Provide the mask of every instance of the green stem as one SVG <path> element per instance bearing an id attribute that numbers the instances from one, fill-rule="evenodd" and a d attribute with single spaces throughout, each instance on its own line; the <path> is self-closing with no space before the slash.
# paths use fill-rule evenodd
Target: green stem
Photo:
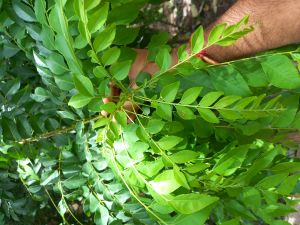
<path id="1" fill-rule="evenodd" d="M 54 136 L 61 134 L 69 133 L 70 132 L 74 130 L 76 125 L 78 122 L 82 122 L 85 124 L 89 123 L 103 117 L 102 115 L 99 115 L 92 118 L 83 120 L 79 120 L 75 123 L 68 127 L 64 128 L 57 129 L 53 131 L 43 133 L 43 134 L 33 137 L 25 139 L 23 139 L 17 142 L 19 144 L 24 145 L 22 144 L 27 144 L 33 142 L 37 142 L 43 139 L 47 139 Z"/>
<path id="2" fill-rule="evenodd" d="M 229 37 L 234 33 L 237 32 L 236 30 L 221 38 L 222 39 L 217 40 L 214 42 L 208 44 L 202 49 L 198 52 L 190 54 L 187 58 L 183 60 L 172 66 L 168 69 L 167 70 L 160 73 L 147 82 L 145 86 L 148 86 L 155 82 L 159 80 L 160 77 L 175 69 L 179 66 L 187 62 L 192 58 L 196 56 L 200 51 L 203 51 L 214 45 L 223 40 Z M 141 89 L 139 88 L 135 90 L 137 91 Z M 250 27 L 252 27 L 251 25 Z"/>
<path id="3" fill-rule="evenodd" d="M 271 109 L 250 109 L 236 110 L 233 108 L 223 108 L 213 107 L 209 106 L 205 107 L 198 105 L 189 105 L 178 103 L 172 103 L 159 100 L 151 99 L 143 97 L 138 96 L 134 96 L 135 98 L 149 102 L 154 102 L 171 105 L 176 106 L 180 106 L 192 108 L 197 108 L 217 110 L 223 110 L 241 112 L 274 112 L 283 111 L 287 110 L 284 108 L 280 108 L 276 109 L 277 108 Z"/>
<path id="4" fill-rule="evenodd" d="M 294 51 L 278 52 L 268 54 L 258 55 L 259 56 L 254 56 L 238 59 L 225 62 L 220 63 L 215 65 L 208 65 L 206 68 L 216 67 L 226 65 L 232 64 L 233 63 L 245 61 L 253 59 L 258 59 L 270 56 L 271 54 L 271 56 L 278 55 L 283 55 L 290 54 L 298 52 L 297 50 L 292 50 Z"/>
<path id="5" fill-rule="evenodd" d="M 59 213 L 59 210 L 56 205 L 53 199 L 47 189 L 44 187 L 44 189 L 50 200 L 53 205 L 59 214 L 60 215 L 61 215 L 61 219 L 62 218 L 64 223 L 68 225 L 70 224 L 68 222 L 65 218 L 63 214 L 62 216 L 61 213 Z"/>

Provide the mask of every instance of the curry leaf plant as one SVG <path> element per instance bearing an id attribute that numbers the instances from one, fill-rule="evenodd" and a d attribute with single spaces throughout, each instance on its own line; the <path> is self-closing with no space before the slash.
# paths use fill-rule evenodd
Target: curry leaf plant
<path id="1" fill-rule="evenodd" d="M 243 225 L 266 224 L 285 225 L 284 217 L 295 211 L 292 206 L 297 202 L 289 197 L 299 192 L 300 162 L 294 155 L 297 145 L 290 136 L 298 134 L 300 126 L 299 102 L 300 78 L 299 73 L 300 53 L 296 46 L 275 50 L 252 57 L 213 65 L 207 64 L 195 55 L 213 45 L 228 46 L 255 29 L 249 24 L 247 16 L 235 25 L 220 24 L 213 28 L 206 41 L 201 25 L 193 34 L 189 46 L 183 45 L 178 48 L 178 62 L 173 66 L 166 32 L 153 35 L 146 47 L 149 52 L 148 59 L 158 65 L 159 69 L 155 74 L 139 73 L 135 87 L 127 77 L 136 54 L 132 48 L 137 47 L 144 34 L 139 29 L 140 20 L 139 15 L 154 1 L 138 0 L 101 1 L 69 0 L 45 1 L 45 0 L 0 1 L 0 79 L 0 144 L 0 224 L 45 224 L 53 220 L 63 224 L 192 224 Z M 121 90 L 120 96 L 114 96 L 110 89 L 113 85 Z M 110 98 L 110 102 L 103 102 L 102 98 Z"/>

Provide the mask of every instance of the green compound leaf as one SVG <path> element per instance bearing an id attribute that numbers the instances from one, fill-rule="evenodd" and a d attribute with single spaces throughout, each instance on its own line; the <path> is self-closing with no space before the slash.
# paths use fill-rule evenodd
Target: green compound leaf
<path id="1" fill-rule="evenodd" d="M 158 119 L 150 119 L 146 127 L 147 132 L 149 132 L 151 134 L 155 134 L 160 132 L 163 128 L 165 124 L 162 120 Z"/>
<path id="2" fill-rule="evenodd" d="M 188 58 L 187 45 L 185 44 L 183 45 L 181 45 L 178 49 L 177 54 L 179 62 L 181 62 L 187 59 Z"/>
<path id="3" fill-rule="evenodd" d="M 237 101 L 241 99 L 241 97 L 239 96 L 226 96 L 222 98 L 215 104 L 214 105 L 215 108 L 224 108 L 231 105 Z"/>
<path id="4" fill-rule="evenodd" d="M 200 27 L 196 29 L 196 30 L 193 34 L 191 40 L 191 44 L 192 54 L 198 53 L 203 49 L 204 45 L 204 30 L 202 26 L 200 26 Z"/>
<path id="5" fill-rule="evenodd" d="M 90 79 L 87 77 L 79 75 L 73 75 L 73 78 L 76 89 L 78 90 L 80 94 L 87 96 L 91 96 L 90 97 L 94 96 L 94 90 L 93 85 Z"/>
<path id="6" fill-rule="evenodd" d="M 207 94 L 201 99 L 200 103 L 199 101 L 199 106 L 202 107 L 208 107 L 212 105 L 216 101 L 225 93 L 221 92 L 211 92 Z"/>
<path id="7" fill-rule="evenodd" d="M 167 70 L 171 65 L 172 61 L 171 55 L 169 53 L 168 49 L 164 48 L 160 50 L 156 57 L 155 61 L 158 66 L 159 67 L 161 72 L 163 72 Z"/>
<path id="8" fill-rule="evenodd" d="M 124 112 L 118 112 L 115 114 L 115 118 L 118 123 L 123 127 L 126 127 L 127 125 L 127 114 Z"/>
<path id="9" fill-rule="evenodd" d="M 181 186 L 177 181 L 174 176 L 173 170 L 165 170 L 157 176 L 156 176 L 154 180 L 150 182 L 152 188 L 159 194 L 161 194 L 166 195 L 171 193 L 177 189 Z"/>
<path id="10" fill-rule="evenodd" d="M 176 97 L 180 84 L 179 82 L 175 82 L 175 83 L 170 84 L 162 88 L 161 93 L 161 97 L 164 101 L 169 102 L 170 102 L 170 103 L 174 101 Z"/>
<path id="11" fill-rule="evenodd" d="M 228 176 L 232 174 L 238 169 L 240 168 L 242 164 L 246 157 L 246 155 L 248 151 L 249 146 L 245 145 L 246 146 L 241 146 L 237 148 L 233 148 L 221 157 L 217 162 L 214 168 L 213 167 L 213 171 L 219 174 L 219 175 Z"/>
<path id="12" fill-rule="evenodd" d="M 228 24 L 223 23 L 221 24 L 219 24 L 214 27 L 211 31 L 208 38 L 208 44 L 211 45 L 217 42 L 221 37 L 227 25 Z"/>
<path id="13" fill-rule="evenodd" d="M 103 54 L 102 58 L 102 62 L 103 62 L 105 66 L 110 65 L 114 63 L 118 60 L 119 57 L 121 52 L 119 48 L 115 47 L 109 49 Z"/>
<path id="14" fill-rule="evenodd" d="M 168 121 L 172 121 L 172 106 L 170 105 L 165 104 L 161 103 L 163 104 L 158 104 L 157 108 L 156 113 L 159 117 Z"/>
<path id="15" fill-rule="evenodd" d="M 274 173 L 292 173 L 300 171 L 300 162 L 283 162 L 279 164 L 278 164 L 271 168 L 271 171 Z"/>
<path id="16" fill-rule="evenodd" d="M 162 158 L 160 158 L 153 161 L 143 161 L 137 165 L 137 170 L 141 172 L 143 174 L 149 177 L 153 177 L 159 173 L 159 171 L 160 171 L 164 168 L 164 164 L 163 163 Z"/>
<path id="17" fill-rule="evenodd" d="M 80 94 L 78 94 L 73 96 L 72 96 L 68 103 L 68 105 L 69 105 L 75 108 L 81 108 L 89 103 L 92 99 L 92 98 L 93 97 Z"/>
<path id="18" fill-rule="evenodd" d="M 183 45 L 177 50 L 179 64 L 173 65 L 170 57 L 171 47 L 167 46 L 170 35 L 165 32 L 152 36 L 147 47 L 149 51 L 148 60 L 157 63 L 160 69 L 151 79 L 150 74 L 143 73 L 138 76 L 136 90 L 131 88 L 127 75 L 136 56 L 135 48 L 147 45 L 148 39 L 143 26 L 153 22 L 149 15 L 157 12 L 156 5 L 148 7 L 145 0 L 93 1 L 78 0 L 74 1 L 11 0 L 0 2 L 1 13 L 0 26 L 4 32 L 1 36 L 0 95 L 1 102 L 0 137 L 0 193 L 5 195 L 1 204 L 0 223 L 17 224 L 35 220 L 37 209 L 43 216 L 53 212 L 39 207 L 48 203 L 51 196 L 62 219 L 57 223 L 96 224 L 151 224 L 202 225 L 206 223 L 233 225 L 245 223 L 286 224 L 280 217 L 291 213 L 294 202 L 287 197 L 298 192 L 299 172 L 298 160 L 289 157 L 295 146 L 286 136 L 290 131 L 300 127 L 298 86 L 299 70 L 299 48 L 290 47 L 271 51 L 265 54 L 216 66 L 208 65 L 192 55 L 213 44 L 227 46 L 251 31 L 253 27 L 246 27 L 248 17 L 233 25 L 220 24 L 214 27 L 204 43 L 202 27 L 193 34 L 191 46 Z M 136 100 L 136 118 L 132 123 L 128 123 L 123 102 L 129 99 Z M 111 84 L 121 89 L 120 102 L 103 103 L 102 98 L 111 96 Z M 80 216 L 73 204 L 75 199 L 80 200 Z M 151 0 L 149 4 L 156 4 L 158 0 Z M 106 111 L 107 116 L 101 116 L 102 111 Z"/>
<path id="19" fill-rule="evenodd" d="M 216 41 L 213 43 L 215 43 L 221 46 L 228 46 L 233 44 L 239 39 L 246 35 L 254 30 L 255 29 L 251 26 L 247 27 L 244 26 L 248 23 L 249 17 L 250 16 L 246 16 L 243 18 L 236 24 L 225 26 L 222 24 L 219 25 L 213 29 L 213 32 L 211 37 L 212 41 Z M 217 40 L 217 37 L 219 37 L 219 40 Z"/>
<path id="20" fill-rule="evenodd" d="M 261 64 L 263 68 L 269 79 L 269 82 L 276 87 L 281 88 L 288 89 L 292 89 L 299 88 L 300 86 L 300 75 L 294 64 L 292 62 L 287 56 L 281 55 L 275 55 L 273 56 L 269 56 L 264 60 L 263 60 Z"/>
<path id="21" fill-rule="evenodd" d="M 183 140 L 183 138 L 175 136 L 166 136 L 162 138 L 157 142 L 157 143 L 161 149 L 166 150 L 171 150 Z"/>
<path id="22" fill-rule="evenodd" d="M 109 113 L 113 113 L 115 111 L 117 107 L 115 103 L 111 102 L 107 103 L 101 106 L 101 109 Z"/>
<path id="23" fill-rule="evenodd" d="M 97 198 L 91 193 L 89 196 L 89 208 L 92 213 L 94 213 L 97 209 L 99 206 L 99 202 Z"/>
<path id="24" fill-rule="evenodd" d="M 198 112 L 199 111 L 201 117 L 208 122 L 213 123 L 218 123 L 220 122 L 218 118 L 214 113 L 212 110 L 204 108 L 198 108 Z"/>
<path id="25" fill-rule="evenodd" d="M 37 21 L 41 23 L 42 24 L 47 24 L 46 13 L 46 2 L 42 0 L 35 0 L 34 9 L 34 10 L 36 17 Z M 32 15 L 31 16 L 32 18 Z"/>
<path id="26" fill-rule="evenodd" d="M 95 11 L 88 17 L 88 25 L 87 25 L 90 32 L 92 34 L 99 30 L 104 24 L 106 21 L 108 14 L 109 7 L 109 3 L 107 2 L 105 2 L 102 7 L 101 7 Z M 93 2 L 95 1 L 90 1 Z"/>
<path id="27" fill-rule="evenodd" d="M 218 201 L 219 199 L 218 197 L 210 196 L 211 195 L 201 194 L 192 193 L 190 194 L 186 194 L 178 195 L 175 197 L 170 201 L 170 205 L 177 211 L 183 214 L 191 214 L 201 210 L 210 205 Z"/>
<path id="28" fill-rule="evenodd" d="M 102 78 L 109 77 L 109 74 L 105 68 L 101 66 L 98 66 L 93 69 L 93 74 L 98 78 Z"/>
<path id="29" fill-rule="evenodd" d="M 36 20 L 35 14 L 33 10 L 27 5 L 23 3 L 22 2 L 17 0 L 13 0 L 12 3 L 13 8 L 18 16 L 25 21 L 30 22 L 35 22 Z"/>
<path id="30" fill-rule="evenodd" d="M 107 27 L 102 31 L 102 32 L 98 34 L 94 41 L 93 45 L 95 49 L 96 53 L 97 53 L 104 50 L 109 47 L 112 43 L 115 37 L 116 32 L 116 28 L 115 25 L 111 25 Z"/>
<path id="31" fill-rule="evenodd" d="M 124 61 L 122 62 L 118 62 L 112 65 L 110 69 L 111 74 L 112 74 L 115 79 L 120 81 L 125 79 L 128 75 L 131 67 L 131 61 Z"/>
<path id="32" fill-rule="evenodd" d="M 178 114 L 182 119 L 187 120 L 192 120 L 196 118 L 196 116 L 192 110 L 190 108 L 182 106 L 175 106 L 176 109 Z"/>
<path id="33" fill-rule="evenodd" d="M 178 167 L 179 166 L 175 166 L 174 164 L 173 169 L 174 176 L 176 180 L 180 185 L 189 190 L 190 190 L 190 187 L 184 174 L 185 173 L 182 173 Z"/>
<path id="34" fill-rule="evenodd" d="M 170 158 L 172 162 L 180 164 L 192 161 L 196 159 L 199 155 L 197 152 L 189 150 L 182 150 L 178 152 L 173 154 L 170 156 L 168 157 Z"/>
<path id="35" fill-rule="evenodd" d="M 181 104 L 193 104 L 191 103 L 195 102 L 199 95 L 202 89 L 202 87 L 194 87 L 192 88 L 191 88 L 185 91 L 180 101 Z"/>
<path id="36" fill-rule="evenodd" d="M 64 59 L 61 55 L 56 53 L 53 53 L 47 57 L 46 62 L 46 63 L 48 67 L 51 71 L 52 72 L 58 75 L 62 74 L 68 71 L 68 67 L 66 65 L 64 61 Z"/>

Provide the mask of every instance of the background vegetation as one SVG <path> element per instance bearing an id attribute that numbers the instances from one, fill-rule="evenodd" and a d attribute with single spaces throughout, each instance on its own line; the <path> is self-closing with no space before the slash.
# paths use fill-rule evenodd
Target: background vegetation
<path id="1" fill-rule="evenodd" d="M 231 26 L 221 25 L 213 30 L 208 44 L 204 46 L 202 26 L 193 33 L 191 54 L 187 53 L 183 44 L 178 53 L 181 62 L 170 68 L 170 47 L 167 43 L 182 42 L 176 37 L 172 40 L 166 32 L 153 34 L 152 23 L 161 19 L 163 15 L 159 10 L 161 1 L 131 0 L 104 1 L 62 0 L 9 1 L 1 0 L 0 5 L 0 61 L 0 105 L 1 142 L 0 149 L 0 224 L 205 224 L 265 224 L 286 225 L 283 217 L 294 211 L 292 207 L 295 202 L 287 197 L 299 192 L 299 160 L 292 157 L 298 146 L 286 136 L 299 130 L 299 63 L 300 59 L 298 46 L 292 46 L 262 54 L 257 57 L 211 66 L 194 57 L 197 52 L 213 44 L 228 45 L 252 30 L 245 17 L 240 23 Z M 139 75 L 137 81 L 138 89 L 133 91 L 129 87 L 128 72 L 135 54 L 131 47 L 148 48 L 151 53 L 149 59 L 156 62 L 160 69 L 152 79 L 145 72 Z M 103 104 L 102 97 L 110 95 L 109 84 L 112 80 L 122 91 L 119 101 Z M 134 112 L 136 119 L 134 123 L 127 124 L 128 113 L 122 104 L 129 99 L 140 106 Z M 106 118 L 100 114 L 102 109 L 110 113 Z"/>

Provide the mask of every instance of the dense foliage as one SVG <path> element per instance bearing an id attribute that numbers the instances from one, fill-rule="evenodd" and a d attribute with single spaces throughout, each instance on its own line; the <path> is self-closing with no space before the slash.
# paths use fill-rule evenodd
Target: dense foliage
<path id="1" fill-rule="evenodd" d="M 298 146 L 286 136 L 300 128 L 299 100 L 300 81 L 299 70 L 300 57 L 299 48 L 294 46 L 270 52 L 251 58 L 215 65 L 208 65 L 194 55 L 212 45 L 227 46 L 253 30 L 246 17 L 234 25 L 221 24 L 214 28 L 209 36 L 208 43 L 204 43 L 203 27 L 199 27 L 192 36 L 190 53 L 182 45 L 178 50 L 179 63 L 171 66 L 170 48 L 167 44 L 169 37 L 165 32 L 153 35 L 147 46 L 150 52 L 149 59 L 156 62 L 160 69 L 151 79 L 149 74 L 141 73 L 137 79 L 137 89 L 132 90 L 127 76 L 136 53 L 129 47 L 143 46 L 144 33 L 139 30 L 140 17 L 147 4 L 157 4 L 161 1 L 133 0 L 55 0 L 0 0 L 0 72 L 0 125 L 1 142 L 0 149 L 0 224 L 47 224 L 61 216 L 61 224 L 206 224 L 230 225 L 241 224 L 261 224 L 286 225 L 283 217 L 294 211 L 292 206 L 295 202 L 287 197 L 299 191 L 300 161 L 292 156 Z M 102 97 L 110 97 L 110 81 L 123 90 L 118 101 L 103 104 Z M 135 107 L 130 111 L 123 105 L 128 100 L 134 102 Z M 101 116 L 101 111 L 109 112 L 109 116 Z M 135 120 L 130 122 L 132 113 L 136 115 Z"/>

